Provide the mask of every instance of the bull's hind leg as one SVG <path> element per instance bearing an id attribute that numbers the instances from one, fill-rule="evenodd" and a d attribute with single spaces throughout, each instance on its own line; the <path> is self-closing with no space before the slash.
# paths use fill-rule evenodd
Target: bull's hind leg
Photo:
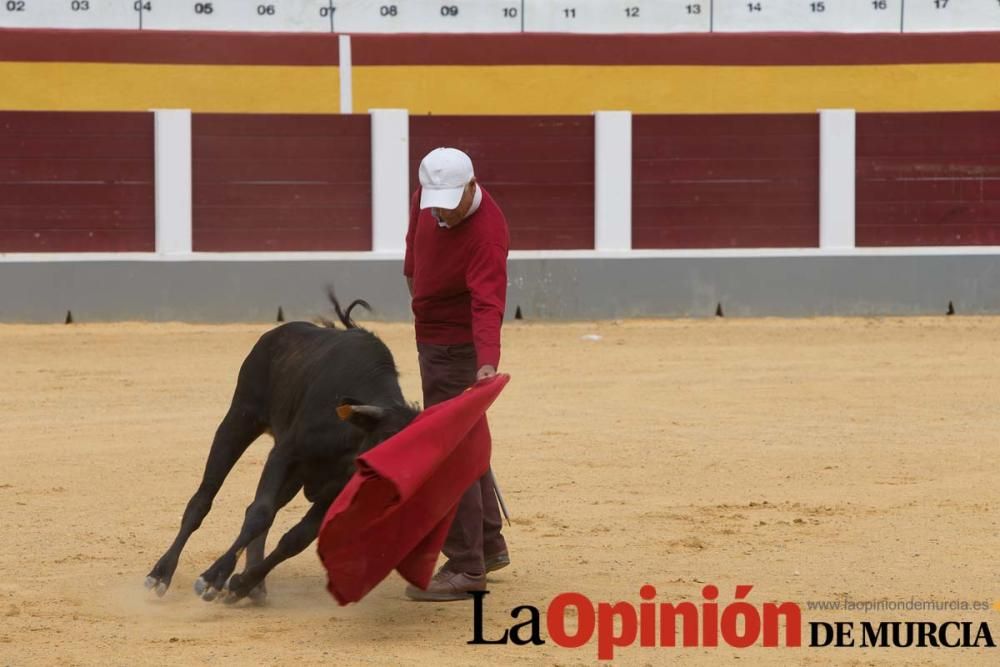
<path id="1" fill-rule="evenodd" d="M 304 550 L 316 539 L 321 523 L 332 500 L 314 503 L 300 522 L 283 535 L 274 550 L 260 563 L 252 567 L 248 567 L 243 573 L 233 575 L 228 582 L 228 595 L 223 599 L 227 603 L 233 603 L 251 594 L 263 581 L 274 567 Z"/>
<path id="2" fill-rule="evenodd" d="M 217 430 L 211 448 L 199 488 L 189 501 L 184 512 L 179 531 L 174 541 L 152 569 L 144 582 L 147 589 L 155 589 L 159 596 L 163 596 L 169 587 L 181 553 L 192 533 L 199 528 L 223 482 L 235 464 L 252 442 L 264 432 L 265 426 L 257 411 L 235 398 L 232 405 Z"/>
<path id="3" fill-rule="evenodd" d="M 245 569 L 250 568 L 263 560 L 266 543 L 266 539 L 269 531 L 265 531 L 251 542 L 246 551 L 246 558 Z M 265 601 L 267 597 L 266 581 L 262 581 L 249 593 L 249 597 L 256 603 L 261 603 Z"/>
<path id="4" fill-rule="evenodd" d="M 245 571 L 251 569 L 263 561 L 268 530 L 266 530 L 251 542 L 246 551 Z M 294 478 L 289 480 L 279 493 L 275 508 L 280 509 L 286 505 L 292 500 L 302 487 L 302 482 Z M 257 603 L 261 603 L 267 598 L 266 582 L 262 579 L 249 593 L 250 599 Z"/>
<path id="5" fill-rule="evenodd" d="M 270 454 L 262 472 L 254 500 L 247 508 L 245 518 L 238 537 L 229 549 L 221 556 L 196 580 L 194 588 L 197 594 L 207 601 L 214 600 L 223 589 L 228 579 L 235 569 L 240 556 L 253 541 L 267 531 L 273 522 L 278 507 L 277 502 L 282 489 L 290 482 L 291 462 L 283 450 L 292 448 L 277 442 Z"/>

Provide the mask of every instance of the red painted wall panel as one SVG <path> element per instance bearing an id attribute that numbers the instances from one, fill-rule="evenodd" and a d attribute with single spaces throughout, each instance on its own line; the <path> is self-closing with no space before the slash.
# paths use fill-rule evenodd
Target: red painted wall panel
<path id="1" fill-rule="evenodd" d="M 419 187 L 418 169 L 421 158 L 436 147 L 451 146 L 464 150 L 472 158 L 477 177 L 496 200 L 506 216 L 510 229 L 512 249 L 592 249 L 594 245 L 594 122 L 591 116 L 412 116 L 410 120 L 411 191 Z"/>
<path id="2" fill-rule="evenodd" d="M 637 115 L 633 117 L 633 248 L 700 248 L 817 247 L 819 242 L 818 209 L 819 140 L 817 115 Z"/>
<path id="3" fill-rule="evenodd" d="M 740 33 L 641 34 L 356 34 L 352 36 L 354 66 L 417 65 L 721 65 L 725 66 L 870 65 L 935 63 L 983 63 L 1000 61 L 1000 46 L 993 31 L 976 32 L 839 34 L 835 33 Z M 26 62 L 53 62 L 206 64 L 336 66 L 340 60 L 336 33 L 272 33 L 154 30 L 87 30 L 0 28 L 0 60 Z"/>
<path id="4" fill-rule="evenodd" d="M 1000 61 L 1000 45 L 994 32 L 984 31 L 977 33 L 948 33 L 940 34 L 900 33 L 846 34 L 830 33 L 776 33 L 604 34 L 555 34 L 533 33 L 498 34 L 357 34 L 352 36 L 353 64 L 357 66 L 420 65 L 603 65 L 786 66 L 809 65 L 871 65 L 937 63 L 982 63 Z M 25 59 L 52 59 L 52 50 L 16 43 L 5 49 L 0 48 L 0 57 L 6 51 Z M 92 58 L 110 59 L 116 53 L 98 49 L 79 38 L 55 52 L 83 53 Z"/>
<path id="5" fill-rule="evenodd" d="M 857 194 L 856 241 L 858 246 L 1000 245 L 1000 112 L 955 112 L 951 113 L 859 114 L 857 120 L 856 190 Z"/>
<path id="6" fill-rule="evenodd" d="M 370 126 L 369 115 L 284 115 L 194 114 L 192 123 L 193 159 L 193 245 L 195 251 L 318 251 L 371 249 L 371 181 Z"/>
<path id="7" fill-rule="evenodd" d="M 153 115 L 147 113 L 37 112 L 0 112 L 0 252 L 76 252 L 153 251 L 155 243 L 155 220 Z"/>

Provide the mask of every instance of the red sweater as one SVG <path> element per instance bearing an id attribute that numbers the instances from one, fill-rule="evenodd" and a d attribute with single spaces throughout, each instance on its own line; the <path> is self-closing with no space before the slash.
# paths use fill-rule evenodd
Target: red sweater
<path id="1" fill-rule="evenodd" d="M 412 308 L 415 318 L 416 338 L 418 342 L 449 345 L 473 342 L 475 346 L 479 368 L 487 364 L 498 367 L 500 355 L 500 330 L 506 302 L 507 272 L 506 263 L 509 244 L 509 234 L 506 221 L 500 209 L 481 185 L 482 199 L 477 211 L 453 228 L 440 227 L 430 209 L 419 210 L 419 190 L 413 195 L 406 244 L 404 274 L 413 280 Z"/>

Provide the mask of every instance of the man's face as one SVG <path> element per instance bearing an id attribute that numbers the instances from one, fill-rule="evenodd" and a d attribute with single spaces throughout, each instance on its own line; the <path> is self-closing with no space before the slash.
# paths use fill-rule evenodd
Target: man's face
<path id="1" fill-rule="evenodd" d="M 465 218 L 472 206 L 475 194 L 475 179 L 469 182 L 465 188 L 462 198 L 455 209 L 432 208 L 432 213 L 440 220 L 450 228 L 458 224 Z"/>

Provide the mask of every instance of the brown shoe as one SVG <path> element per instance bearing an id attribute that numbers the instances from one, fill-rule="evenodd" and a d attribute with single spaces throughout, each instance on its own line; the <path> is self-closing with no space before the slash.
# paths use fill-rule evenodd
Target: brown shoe
<path id="1" fill-rule="evenodd" d="M 510 560 L 509 553 L 505 550 L 486 558 L 485 563 L 485 569 L 486 573 L 494 572 L 510 565 Z"/>
<path id="2" fill-rule="evenodd" d="M 426 590 L 422 590 L 412 585 L 407 586 L 405 593 L 410 598 L 417 601 L 450 601 L 470 599 L 469 592 L 486 590 L 486 575 L 477 575 L 452 571 L 442 568 L 432 579 Z"/>

